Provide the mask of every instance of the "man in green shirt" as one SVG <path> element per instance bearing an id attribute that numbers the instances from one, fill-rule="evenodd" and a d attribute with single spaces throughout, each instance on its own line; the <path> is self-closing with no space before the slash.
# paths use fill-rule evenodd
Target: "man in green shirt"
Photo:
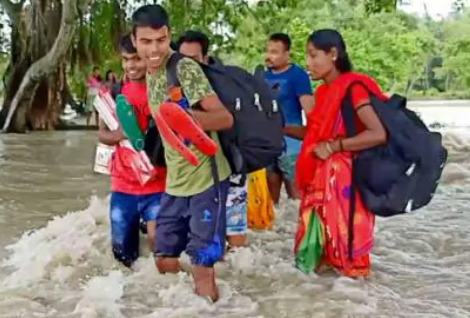
<path id="1" fill-rule="evenodd" d="M 157 219 L 155 250 L 156 266 L 161 273 L 175 273 L 181 270 L 178 257 L 184 250 L 191 257 L 196 293 L 205 297 L 209 297 L 215 302 L 218 298 L 218 291 L 215 281 L 214 264 L 222 258 L 225 248 L 226 216 L 226 203 L 229 185 L 230 167 L 222 152 L 216 132 L 231 128 L 234 119 L 216 95 L 199 65 L 191 58 L 182 58 L 177 65 L 177 75 L 181 87 L 168 87 L 166 65 L 173 52 L 170 47 L 171 38 L 168 15 L 160 5 L 145 5 L 136 10 L 132 16 L 133 26 L 133 40 L 139 55 L 147 61 L 147 85 L 149 104 L 152 114 L 159 110 L 161 103 L 169 100 L 169 92 L 175 89 L 181 89 L 185 96 L 179 100 L 180 105 L 189 104 L 189 112 L 202 127 L 204 131 L 208 131 L 213 139 L 219 146 L 219 150 L 214 157 L 218 172 L 219 186 L 215 185 L 211 159 L 192 145 L 191 149 L 199 159 L 200 164 L 194 167 L 188 162 L 163 139 L 167 169 L 166 192 L 162 197 L 160 210 Z"/>

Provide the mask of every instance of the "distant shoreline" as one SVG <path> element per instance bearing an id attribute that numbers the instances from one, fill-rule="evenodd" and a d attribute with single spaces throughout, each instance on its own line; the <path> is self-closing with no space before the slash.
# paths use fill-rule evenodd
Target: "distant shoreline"
<path id="1" fill-rule="evenodd" d="M 411 107 L 466 107 L 470 107 L 470 100 L 466 99 L 412 99 L 408 100 L 408 106 Z"/>

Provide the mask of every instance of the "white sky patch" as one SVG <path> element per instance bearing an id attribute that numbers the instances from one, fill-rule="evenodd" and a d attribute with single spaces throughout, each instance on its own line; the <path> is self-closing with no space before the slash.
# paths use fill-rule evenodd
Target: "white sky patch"
<path id="1" fill-rule="evenodd" d="M 405 12 L 418 14 L 419 16 L 423 16 L 427 13 L 434 19 L 441 19 L 446 17 L 452 12 L 454 0 L 404 0 L 402 5 L 399 6 Z M 465 0 L 466 5 L 470 4 L 468 0 Z"/>

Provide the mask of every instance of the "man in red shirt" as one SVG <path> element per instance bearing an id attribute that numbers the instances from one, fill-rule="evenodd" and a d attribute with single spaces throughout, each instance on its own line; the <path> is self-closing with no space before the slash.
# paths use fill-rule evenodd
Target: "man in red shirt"
<path id="1" fill-rule="evenodd" d="M 154 245 L 156 224 L 155 220 L 160 208 L 160 196 L 165 189 L 166 169 L 157 167 L 157 176 L 142 185 L 133 172 L 130 161 L 132 150 L 120 146 L 119 142 L 125 138 L 121 128 L 115 131 L 110 131 L 104 124 L 100 124 L 99 136 L 100 142 L 107 145 L 116 146 L 111 163 L 111 195 L 110 210 L 112 245 L 114 257 L 129 268 L 139 255 L 139 226 L 141 217 L 147 224 L 147 233 L 150 250 L 154 252 Z M 147 104 L 146 73 L 146 62 L 139 58 L 129 35 L 125 35 L 120 42 L 120 52 L 127 81 L 123 82 L 120 93 L 125 96 L 134 109 L 140 127 L 144 135 L 147 130 L 150 117 L 149 108 Z"/>

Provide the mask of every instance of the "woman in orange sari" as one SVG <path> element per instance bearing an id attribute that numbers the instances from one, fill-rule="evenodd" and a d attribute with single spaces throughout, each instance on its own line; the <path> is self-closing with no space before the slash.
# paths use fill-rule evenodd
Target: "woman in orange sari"
<path id="1" fill-rule="evenodd" d="M 383 100 L 387 99 L 375 81 L 365 75 L 352 72 L 352 68 L 342 36 L 336 30 L 318 30 L 310 35 L 307 45 L 307 68 L 312 78 L 324 82 L 316 89 L 314 110 L 307 116 L 307 128 L 302 131 L 286 132 L 305 140 L 297 164 L 297 180 L 301 195 L 301 208 L 295 248 L 297 266 L 304 271 L 319 270 L 325 266 L 332 267 L 342 275 L 350 277 L 367 277 L 370 273 L 370 252 L 373 246 L 374 216 L 364 205 L 358 192 L 355 190 L 355 202 L 352 215 L 350 210 L 352 163 L 355 152 L 367 149 L 386 142 L 386 131 L 370 103 L 369 94 L 372 93 Z M 354 107 L 356 124 L 359 132 L 353 137 L 347 138 L 341 112 L 341 104 L 348 91 Z"/>

